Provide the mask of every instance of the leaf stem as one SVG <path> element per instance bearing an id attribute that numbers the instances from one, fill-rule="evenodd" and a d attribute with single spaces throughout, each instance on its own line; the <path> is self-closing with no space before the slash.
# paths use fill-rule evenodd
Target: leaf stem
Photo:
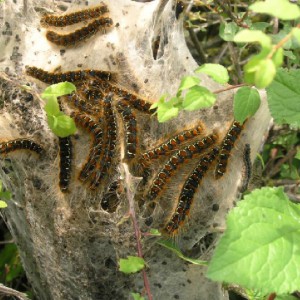
<path id="1" fill-rule="evenodd" d="M 240 83 L 242 84 L 232 85 L 231 85 L 223 89 L 217 90 L 212 93 L 217 94 L 218 94 L 226 91 L 234 89 L 245 86 L 253 86 L 245 83 Z"/>

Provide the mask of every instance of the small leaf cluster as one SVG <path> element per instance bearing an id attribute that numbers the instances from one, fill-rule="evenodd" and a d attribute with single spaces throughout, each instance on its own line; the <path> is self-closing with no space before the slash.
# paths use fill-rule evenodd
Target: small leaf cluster
<path id="1" fill-rule="evenodd" d="M 216 100 L 216 96 L 213 92 L 209 91 L 206 87 L 199 85 L 201 81 L 199 77 L 193 76 L 185 76 L 181 80 L 176 96 L 172 97 L 165 95 L 160 98 L 158 102 L 154 103 L 151 107 L 151 109 L 157 109 L 158 122 L 165 122 L 177 116 L 180 110 L 192 111 L 210 107 L 214 104 Z M 229 78 L 226 68 L 218 64 L 205 64 L 195 70 L 195 73 L 202 73 L 210 76 L 214 80 L 219 83 L 223 84 L 228 82 Z"/>
<path id="2" fill-rule="evenodd" d="M 41 96 L 43 99 L 47 100 L 46 104 L 44 108 L 46 112 L 48 124 L 53 133 L 59 137 L 63 138 L 75 133 L 76 131 L 76 127 L 73 119 L 63 113 L 60 109 L 58 101 L 58 97 L 69 94 L 76 90 L 76 87 L 72 83 L 66 82 L 61 82 L 63 83 L 54 84 L 47 87 Z"/>

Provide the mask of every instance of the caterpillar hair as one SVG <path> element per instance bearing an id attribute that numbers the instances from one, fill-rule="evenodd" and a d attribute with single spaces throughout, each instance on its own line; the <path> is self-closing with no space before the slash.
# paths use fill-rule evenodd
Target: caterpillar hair
<path id="1" fill-rule="evenodd" d="M 91 8 L 81 10 L 71 13 L 60 16 L 50 15 L 46 15 L 41 18 L 40 22 L 42 26 L 46 27 L 50 26 L 57 27 L 64 27 L 82 22 L 90 19 L 94 19 L 97 18 L 106 13 L 110 11 L 108 9 L 105 4 L 101 4 L 101 5 Z"/>

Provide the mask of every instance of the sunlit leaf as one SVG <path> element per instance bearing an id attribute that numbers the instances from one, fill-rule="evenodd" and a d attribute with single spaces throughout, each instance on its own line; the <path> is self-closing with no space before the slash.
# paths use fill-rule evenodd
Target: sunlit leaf
<path id="1" fill-rule="evenodd" d="M 219 64 L 215 64 L 207 63 L 208 64 L 204 64 L 195 70 L 196 73 L 203 73 L 208 75 L 214 80 L 219 83 L 223 84 L 228 82 L 229 81 L 229 77 L 227 69 L 223 66 Z"/>
<path id="2" fill-rule="evenodd" d="M 120 259 L 119 263 L 120 267 L 119 270 L 122 272 L 127 274 L 139 272 L 141 270 L 145 267 L 145 260 L 140 257 L 132 256 L 128 256 L 128 258 L 126 259 Z"/>

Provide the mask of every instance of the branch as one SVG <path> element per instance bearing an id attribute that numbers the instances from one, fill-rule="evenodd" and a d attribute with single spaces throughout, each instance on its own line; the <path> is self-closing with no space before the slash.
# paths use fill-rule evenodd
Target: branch
<path id="1" fill-rule="evenodd" d="M 26 294 L 20 292 L 13 289 L 7 287 L 2 284 L 0 284 L 0 293 L 3 293 L 5 295 L 14 296 L 21 300 L 30 300 L 27 296 Z"/>

